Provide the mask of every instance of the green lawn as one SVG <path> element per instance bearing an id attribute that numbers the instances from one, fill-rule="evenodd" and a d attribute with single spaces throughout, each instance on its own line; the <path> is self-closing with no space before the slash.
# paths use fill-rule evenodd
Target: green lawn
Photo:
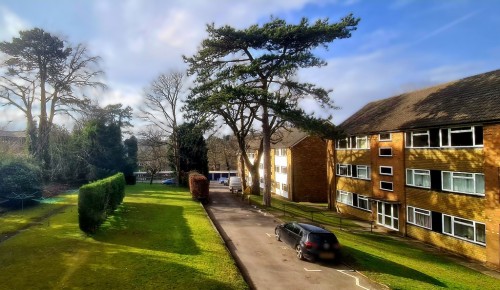
<path id="1" fill-rule="evenodd" d="M 447 258 L 425 250 L 401 239 L 383 234 L 357 231 L 355 223 L 343 220 L 343 226 L 355 231 L 339 230 L 339 218 L 329 214 L 325 215 L 316 212 L 313 216 L 315 221 L 324 225 L 335 233 L 342 245 L 345 262 L 352 265 L 355 269 L 361 271 L 371 279 L 388 286 L 393 289 L 500 289 L 500 280 L 491 277 L 458 264 Z M 267 209 L 284 220 L 302 220 L 311 218 L 311 211 L 316 211 L 317 206 L 302 203 L 298 204 L 278 199 L 272 198 L 272 207 Z M 261 196 L 250 196 L 253 203 L 261 204 Z M 283 216 L 283 205 L 292 210 L 293 216 L 289 214 Z"/>
<path id="2" fill-rule="evenodd" d="M 247 289 L 247 286 L 238 271 L 232 259 L 199 203 L 192 200 L 189 193 L 184 189 L 156 184 L 140 184 L 127 188 L 127 194 L 123 204 L 94 236 L 86 236 L 79 230 L 76 204 L 77 195 L 66 195 L 65 203 L 70 205 L 61 212 L 0 244 L 0 264 L 2 268 L 0 272 L 0 289 Z M 0 230 L 3 226 L 10 223 L 1 222 Z"/>

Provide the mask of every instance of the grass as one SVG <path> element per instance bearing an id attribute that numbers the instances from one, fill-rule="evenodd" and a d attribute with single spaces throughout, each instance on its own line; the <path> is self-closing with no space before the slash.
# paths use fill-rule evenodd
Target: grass
<path id="1" fill-rule="evenodd" d="M 214 229 L 200 204 L 192 200 L 189 193 L 185 189 L 160 185 L 139 184 L 127 188 L 126 198 L 115 214 L 106 221 L 95 235 L 87 236 L 78 229 L 77 205 L 77 195 L 66 195 L 65 203 L 69 205 L 61 212 L 51 217 L 49 223 L 43 222 L 0 244 L 0 265 L 2 265 L 0 288 L 5 289 L 211 289 L 248 289 L 220 238 Z"/>
<path id="2" fill-rule="evenodd" d="M 335 232 L 343 247 L 343 252 L 346 262 L 350 264 L 356 269 L 361 271 L 371 279 L 388 286 L 392 289 L 498 289 L 500 280 L 491 277 L 461 265 L 442 255 L 437 255 L 400 238 L 378 233 L 372 233 L 368 231 L 356 231 L 357 225 L 346 220 L 342 221 L 343 228 L 347 226 L 351 231 L 339 230 L 340 221 L 338 217 L 320 214 L 316 212 L 313 216 L 316 223 L 320 223 Z M 273 197 L 271 207 L 267 209 L 285 220 L 310 219 L 312 211 L 318 211 L 317 206 L 302 203 L 298 204 Z M 293 216 L 283 216 L 283 204 L 289 209 L 293 209 Z M 250 196 L 252 202 L 261 205 L 261 196 Z"/>

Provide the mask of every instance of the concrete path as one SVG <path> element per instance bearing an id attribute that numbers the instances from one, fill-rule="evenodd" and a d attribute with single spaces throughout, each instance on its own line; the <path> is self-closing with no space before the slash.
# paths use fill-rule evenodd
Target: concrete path
<path id="1" fill-rule="evenodd" d="M 246 279 L 252 289 L 285 289 L 289 290 L 296 289 L 384 289 L 379 285 L 374 283 L 359 273 L 351 270 L 343 265 L 337 265 L 329 263 L 313 263 L 298 260 L 295 255 L 295 251 L 282 242 L 276 241 L 274 234 L 274 228 L 280 221 L 268 214 L 246 204 L 230 193 L 227 187 L 213 182 L 209 185 L 212 202 L 206 208 L 209 215 L 218 229 Z"/>

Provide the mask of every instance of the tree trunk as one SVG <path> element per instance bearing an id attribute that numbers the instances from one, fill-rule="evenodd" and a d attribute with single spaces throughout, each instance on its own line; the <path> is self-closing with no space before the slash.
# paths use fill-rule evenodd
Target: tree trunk
<path id="1" fill-rule="evenodd" d="M 253 195 L 259 195 L 260 193 L 260 182 L 259 167 L 257 162 L 257 166 L 252 166 L 251 174 L 252 180 L 252 190 L 251 190 Z"/>
<path id="2" fill-rule="evenodd" d="M 263 106 L 262 124 L 263 136 L 263 143 L 264 165 L 264 182 L 263 203 L 266 207 L 271 206 L 271 173 L 270 142 L 271 132 L 269 122 L 269 114 L 267 106 Z"/>

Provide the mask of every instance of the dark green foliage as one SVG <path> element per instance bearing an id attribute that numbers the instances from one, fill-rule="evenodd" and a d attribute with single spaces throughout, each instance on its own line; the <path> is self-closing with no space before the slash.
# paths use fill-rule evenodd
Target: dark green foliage
<path id="1" fill-rule="evenodd" d="M 8 158 L 0 160 L 0 198 L 13 199 L 27 199 L 40 198 L 42 195 L 42 177 L 40 168 L 33 164 L 32 160 L 17 158 Z"/>
<path id="2" fill-rule="evenodd" d="M 192 171 L 197 171 L 204 175 L 208 175 L 208 160 L 206 143 L 201 130 L 193 123 L 185 123 L 180 125 L 178 129 L 179 135 L 180 171 L 186 173 Z M 169 162 L 173 163 L 175 160 L 172 152 L 169 152 Z M 187 185 L 187 179 L 181 177 L 181 184 Z"/>
<path id="3" fill-rule="evenodd" d="M 208 201 L 209 197 L 209 182 L 206 176 L 203 175 L 195 171 L 189 173 L 189 187 L 193 198 L 199 200 L 204 201 Z"/>
<path id="4" fill-rule="evenodd" d="M 126 154 L 124 167 L 123 172 L 125 176 L 126 182 L 129 185 L 133 185 L 136 183 L 136 179 L 133 174 L 136 170 L 138 166 L 138 144 L 136 136 L 132 136 L 124 141 L 125 151 Z"/>
<path id="5" fill-rule="evenodd" d="M 108 214 L 111 214 L 122 202 L 125 195 L 125 179 L 123 173 L 119 173 L 110 177 L 82 186 L 79 190 L 78 203 L 79 225 L 81 230 L 87 233 L 94 233 L 105 220 Z"/>

